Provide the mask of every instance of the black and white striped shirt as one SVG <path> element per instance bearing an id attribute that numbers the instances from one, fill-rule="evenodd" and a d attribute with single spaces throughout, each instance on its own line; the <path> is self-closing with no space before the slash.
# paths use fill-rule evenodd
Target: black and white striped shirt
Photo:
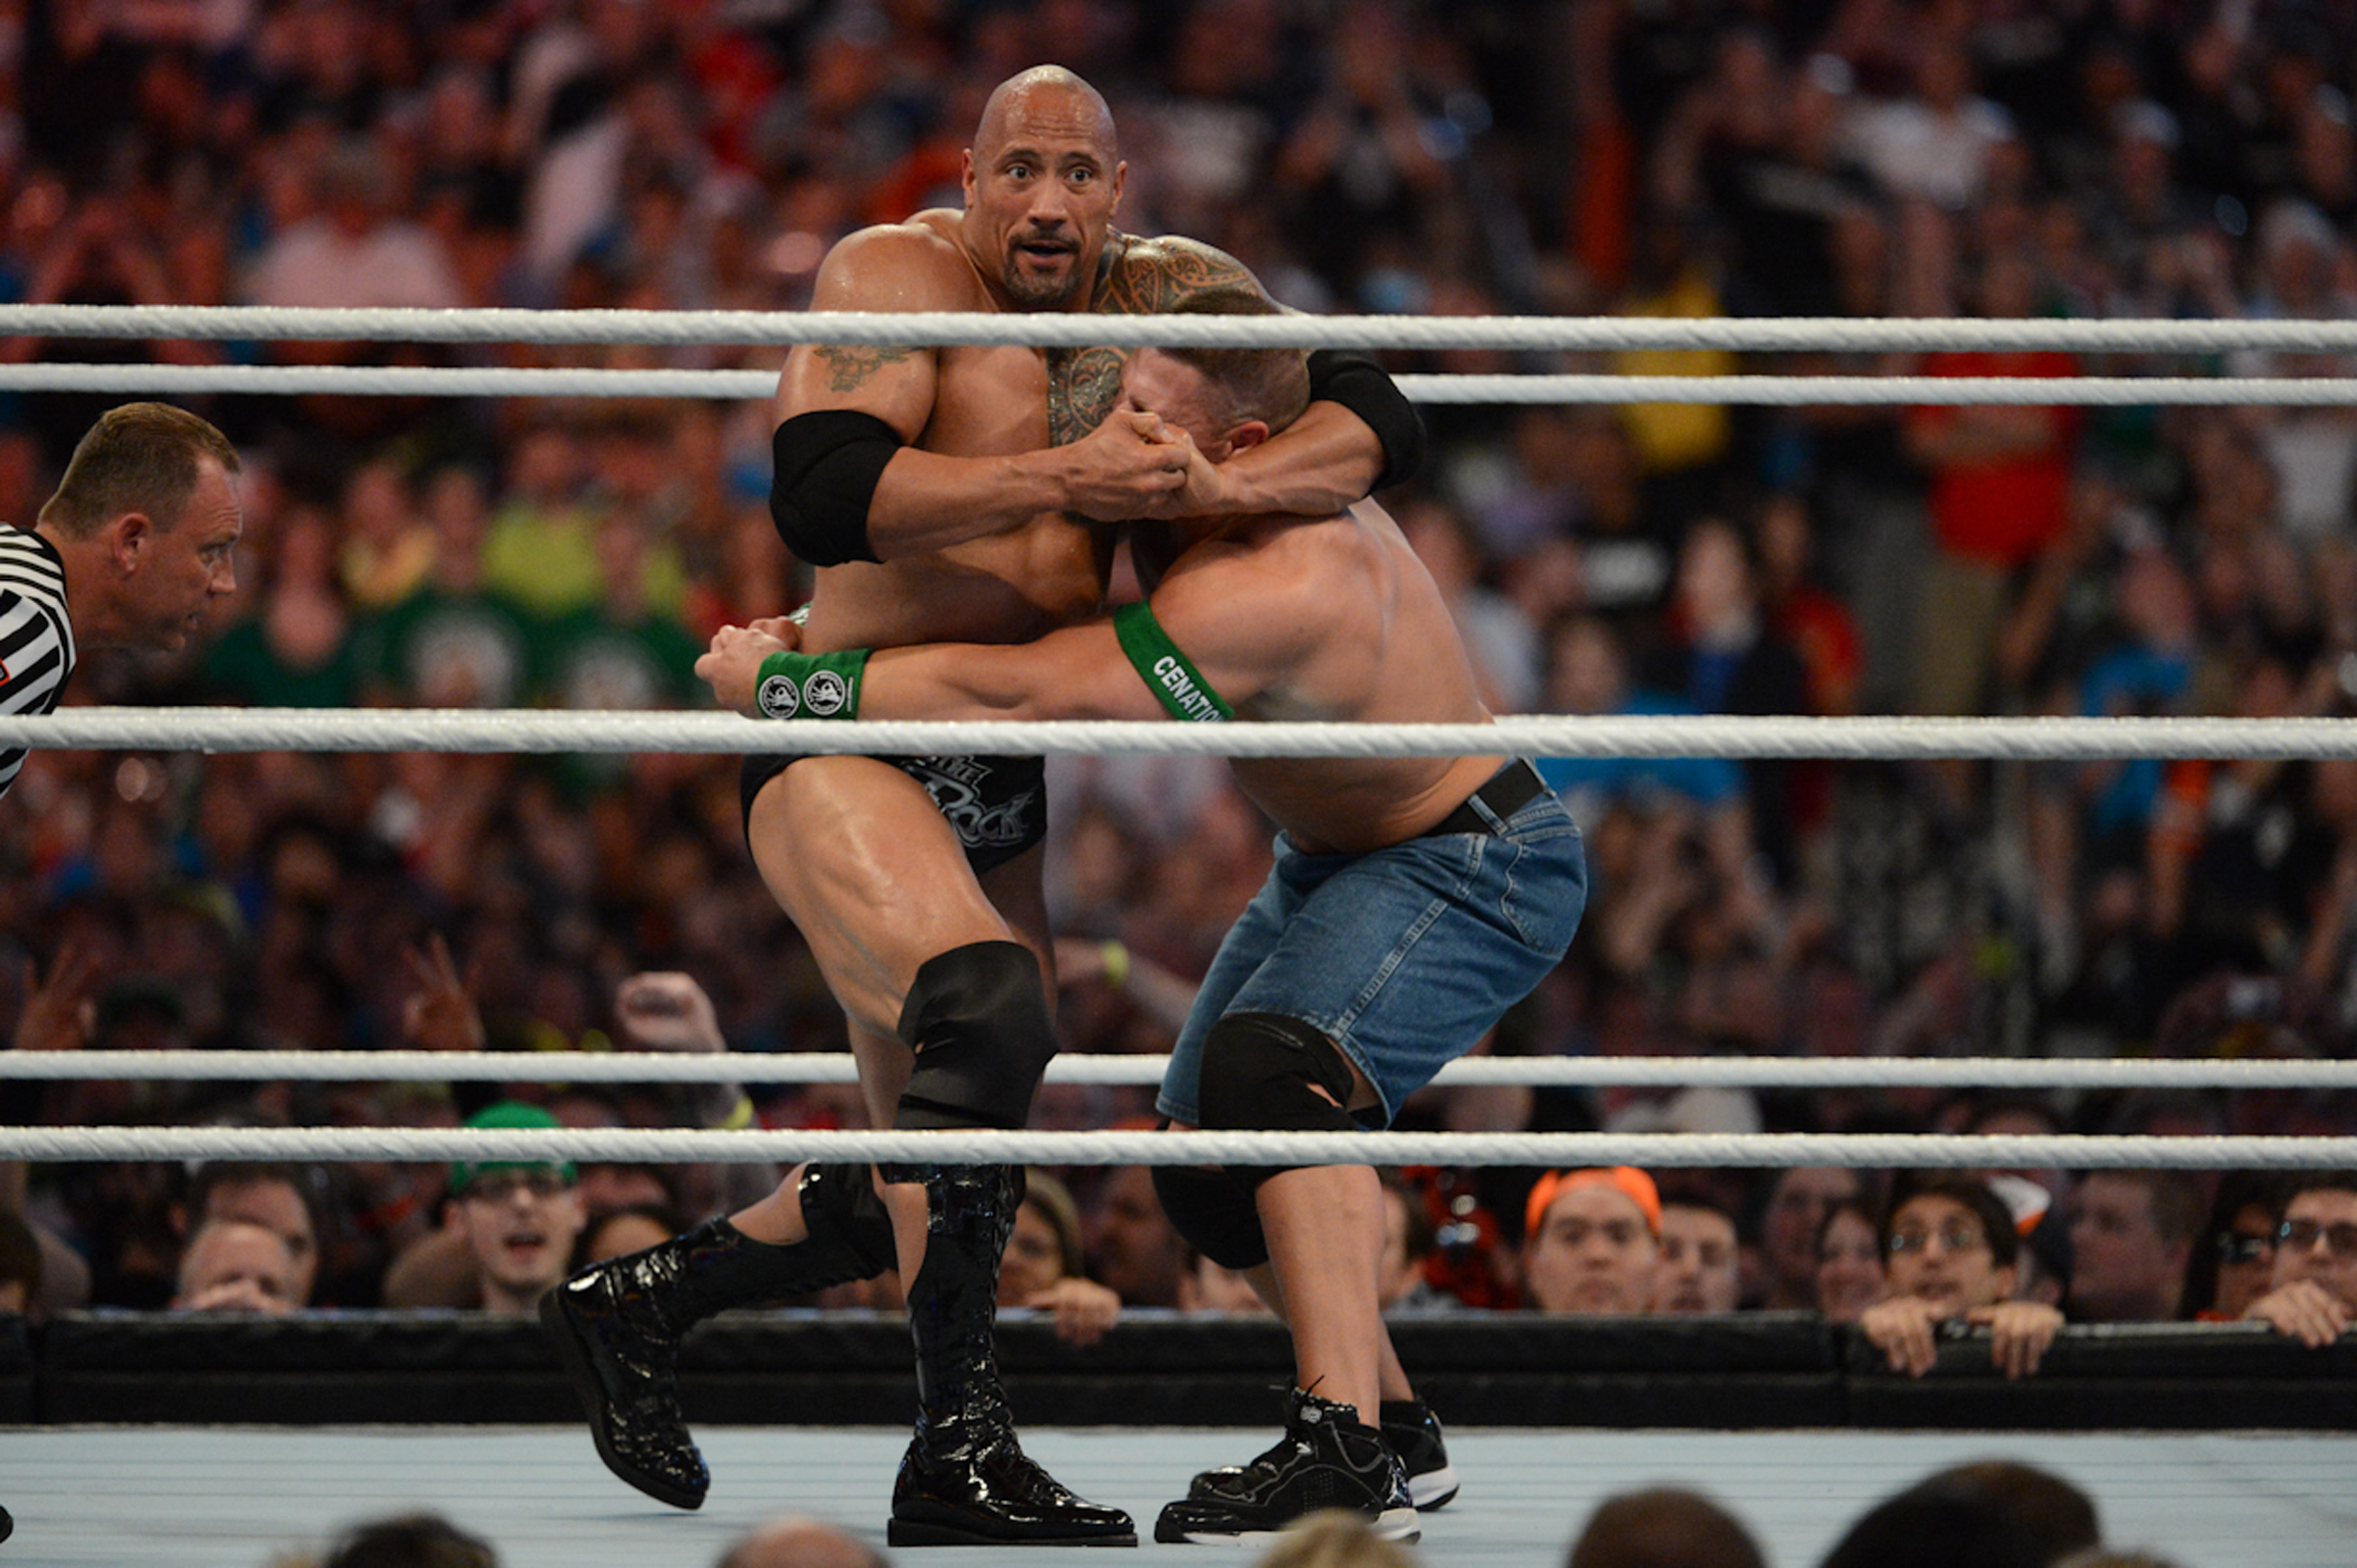
<path id="1" fill-rule="evenodd" d="M 75 650 L 68 609 L 62 561 L 46 540 L 28 531 L 0 523 L 0 714 L 46 714 L 53 711 L 75 663 Z M 23 748 L 0 749 L 0 795 L 5 795 L 20 769 L 25 755 Z"/>

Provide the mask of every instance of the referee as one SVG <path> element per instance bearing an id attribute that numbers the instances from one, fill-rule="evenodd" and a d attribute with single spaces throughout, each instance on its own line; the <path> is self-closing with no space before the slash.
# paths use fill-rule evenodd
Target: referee
<path id="1" fill-rule="evenodd" d="M 233 550 L 242 530 L 242 510 L 234 480 L 242 467 L 234 446 L 209 422 L 167 404 L 137 402 L 105 413 L 77 445 L 62 480 L 29 530 L 0 521 L 0 716 L 53 712 L 75 665 L 79 647 L 176 650 L 184 645 L 211 601 L 234 590 Z M 24 748 L 0 749 L 0 796 L 12 785 L 24 761 Z M 13 1533 L 14 1519 L 0 1507 L 0 1541 Z"/>
<path id="2" fill-rule="evenodd" d="M 211 601 L 235 588 L 232 552 L 242 529 L 237 451 L 212 424 L 179 409 L 157 403 L 136 403 L 112 409 L 80 440 L 59 485 L 29 530 L 0 521 L 0 715 L 48 714 L 56 707 L 81 648 L 138 648 L 169 651 L 182 647 Z M 24 750 L 0 748 L 0 794 L 5 794 L 22 766 Z"/>

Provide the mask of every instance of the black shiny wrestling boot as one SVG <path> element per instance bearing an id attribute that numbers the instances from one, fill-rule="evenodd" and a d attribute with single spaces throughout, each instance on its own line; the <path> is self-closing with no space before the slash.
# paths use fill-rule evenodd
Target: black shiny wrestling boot
<path id="1" fill-rule="evenodd" d="M 1018 1208 L 1017 1173 L 1006 1165 L 889 1171 L 888 1179 L 924 1179 L 930 1212 L 925 1257 L 908 1293 L 920 1397 L 916 1433 L 897 1477 L 887 1540 L 893 1546 L 991 1544 L 1134 1546 L 1135 1527 L 1128 1514 L 1079 1498 L 1022 1453 L 998 1375 L 995 1352 L 996 1293 L 1000 1262 Z"/>
<path id="2" fill-rule="evenodd" d="M 598 1455 L 619 1478 L 659 1500 L 687 1510 L 700 1507 L 709 1487 L 709 1474 L 676 1402 L 676 1358 L 679 1342 L 692 1325 L 729 1307 L 762 1305 L 882 1273 L 895 1262 L 891 1225 L 865 1164 L 808 1166 L 797 1188 L 809 1234 L 802 1241 L 780 1246 L 752 1240 L 719 1218 L 646 1251 L 586 1268 L 544 1296 L 538 1308 L 589 1419 Z"/>

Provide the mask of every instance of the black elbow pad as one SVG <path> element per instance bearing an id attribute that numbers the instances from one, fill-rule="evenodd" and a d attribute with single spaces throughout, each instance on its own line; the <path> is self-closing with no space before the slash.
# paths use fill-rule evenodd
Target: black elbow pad
<path id="1" fill-rule="evenodd" d="M 829 566 L 854 561 L 877 562 L 868 534 L 867 513 L 883 470 L 903 443 L 891 425 L 872 414 L 848 410 L 821 410 L 795 415 L 780 425 L 773 437 L 774 475 L 770 507 L 780 537 L 796 556 L 815 565 Z"/>
<path id="2" fill-rule="evenodd" d="M 1335 402 L 1361 418 L 1375 434 L 1383 451 L 1384 463 L 1372 489 L 1383 489 L 1405 482 L 1420 471 L 1425 456 L 1426 438 L 1423 420 L 1392 379 L 1372 358 L 1361 353 L 1319 349 L 1308 355 L 1311 401 Z"/>

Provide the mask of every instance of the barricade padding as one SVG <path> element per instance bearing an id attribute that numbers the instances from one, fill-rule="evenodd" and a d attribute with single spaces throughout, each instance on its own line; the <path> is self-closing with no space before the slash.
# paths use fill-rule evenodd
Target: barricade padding
<path id="1" fill-rule="evenodd" d="M 25 1423 L 36 1419 L 35 1360 L 27 1321 L 14 1315 L 0 1314 L 0 1423 Z"/>
<path id="2" fill-rule="evenodd" d="M 1923 1380 L 1894 1376 L 1863 1338 L 1803 1314 L 1746 1314 L 1717 1317 L 1572 1319 L 1509 1315 L 1405 1319 L 1392 1326 L 1404 1360 L 1442 1418 L 1457 1424 L 1749 1429 L 1800 1426 L 1959 1429 L 2357 1429 L 2357 1340 L 2314 1352 L 2251 1325 L 2066 1328 L 2035 1379 L 2007 1383 L 1991 1369 L 1986 1335 L 1943 1342 L 1938 1366 Z M 534 1320 L 457 1313 L 333 1312 L 285 1317 L 101 1312 L 70 1315 L 36 1331 L 0 1318 L 0 1421 L 23 1423 L 533 1423 L 578 1421 L 575 1401 Z M 1065 1345 L 1044 1319 L 1012 1314 L 1001 1327 L 1001 1359 L 1017 1417 L 1034 1424 L 1271 1425 L 1293 1366 L 1287 1338 L 1275 1322 L 1135 1311 L 1095 1347 Z M 915 1410 L 907 1326 L 895 1316 L 791 1311 L 727 1314 L 692 1333 L 682 1351 L 682 1401 L 697 1423 L 903 1424 Z"/>

